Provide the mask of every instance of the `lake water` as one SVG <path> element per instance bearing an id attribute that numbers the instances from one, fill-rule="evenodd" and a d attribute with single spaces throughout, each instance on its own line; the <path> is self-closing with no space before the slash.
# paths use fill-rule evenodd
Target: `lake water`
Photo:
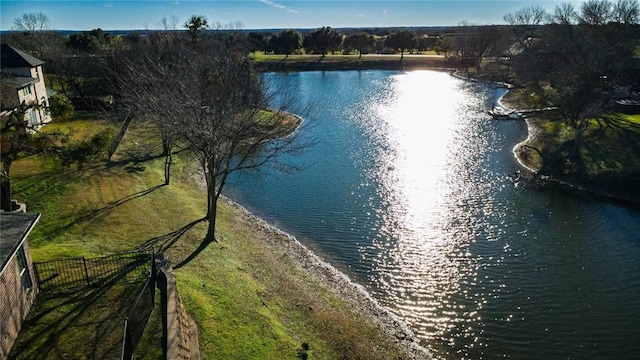
<path id="1" fill-rule="evenodd" d="M 300 135 L 315 142 L 308 151 L 288 161 L 305 166 L 302 171 L 284 174 L 273 170 L 233 177 L 227 195 L 266 220 L 287 231 L 370 291 L 381 303 L 409 324 L 427 347 L 439 358 L 476 359 L 640 358 L 640 212 L 557 191 L 545 191 L 514 185 L 512 174 L 520 168 L 512 153 L 513 146 L 527 136 L 524 122 L 490 120 L 485 112 L 505 90 L 463 81 L 440 72 L 348 71 L 340 72 L 308 72 L 264 75 L 276 82 L 285 82 L 313 107 L 304 120 L 311 125 Z"/>

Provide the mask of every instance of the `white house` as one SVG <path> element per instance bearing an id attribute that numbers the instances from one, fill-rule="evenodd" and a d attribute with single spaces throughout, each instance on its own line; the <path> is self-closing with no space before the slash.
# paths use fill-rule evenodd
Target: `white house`
<path id="1" fill-rule="evenodd" d="M 10 113 L 21 105 L 29 105 L 36 104 L 37 106 L 31 107 L 26 111 L 25 118 L 31 128 L 38 128 L 52 120 L 49 108 L 49 102 L 42 66 L 44 62 L 26 53 L 6 44 L 2 44 L 0 53 L 1 57 L 0 65 L 1 69 L 0 76 L 0 93 L 1 97 L 0 108 L 0 116 L 4 116 Z"/>

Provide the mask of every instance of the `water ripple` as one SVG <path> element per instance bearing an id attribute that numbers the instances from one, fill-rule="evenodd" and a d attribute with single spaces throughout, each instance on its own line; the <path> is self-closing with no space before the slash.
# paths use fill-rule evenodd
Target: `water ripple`
<path id="1" fill-rule="evenodd" d="M 511 153 L 513 145 L 527 136 L 522 123 L 490 121 L 484 113 L 501 91 L 451 78 L 442 72 L 361 72 L 272 74 L 277 80 L 294 79 L 292 89 L 307 97 L 317 106 L 307 120 L 317 124 L 307 136 L 317 139 L 317 145 L 301 160 L 315 165 L 297 174 L 261 173 L 233 178 L 234 199 L 296 236 L 369 289 L 377 299 L 410 325 L 439 358 L 476 359 L 506 357 L 521 359 L 556 358 L 625 358 L 625 354 L 640 354 L 640 343 L 627 340 L 640 338 L 640 276 L 640 213 L 567 194 L 513 186 L 510 175 L 519 168 Z"/>

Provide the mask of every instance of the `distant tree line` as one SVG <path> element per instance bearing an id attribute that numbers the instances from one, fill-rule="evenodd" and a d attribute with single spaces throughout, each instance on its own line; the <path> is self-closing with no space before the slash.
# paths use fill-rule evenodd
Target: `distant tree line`
<path id="1" fill-rule="evenodd" d="M 297 54 L 318 54 L 322 57 L 330 53 L 335 54 L 356 54 L 360 56 L 367 53 L 386 54 L 401 53 L 401 58 L 405 52 L 419 52 L 431 50 L 436 50 L 437 37 L 425 34 L 420 35 L 414 30 L 401 29 L 392 32 L 357 29 L 346 34 L 328 26 L 324 26 L 304 34 L 298 30 L 289 29 L 273 34 L 266 34 L 258 32 L 250 32 L 249 37 L 255 41 L 251 52 L 261 51 L 267 53 L 286 55 Z"/>
<path id="2" fill-rule="evenodd" d="M 300 104 L 286 87 L 267 87 L 247 55 L 252 49 L 251 36 L 234 28 L 218 28 L 212 32 L 206 16 L 194 15 L 183 24 L 184 32 L 164 30 L 143 35 L 132 33 L 124 37 L 112 36 L 99 29 L 72 35 L 66 38 L 49 31 L 17 32 L 8 40 L 16 46 L 45 60 L 45 76 L 61 93 L 83 97 L 111 94 L 115 99 L 112 114 L 123 119 L 125 114 L 137 121 L 146 122 L 157 130 L 165 159 L 165 184 L 169 186 L 174 147 L 190 152 L 199 165 L 207 194 L 206 218 L 210 225 L 204 242 L 214 241 L 218 200 L 231 173 L 270 165 L 282 169 L 294 168 L 280 161 L 282 155 L 301 150 L 305 143 L 297 141 L 298 118 L 291 115 L 303 111 L 285 111 Z M 18 108 L 2 119 L 2 199 L 11 200 L 10 170 L 12 162 L 21 156 L 54 151 L 65 166 L 76 164 L 80 169 L 86 161 L 99 157 L 113 137 L 112 133 L 102 132 L 89 139 L 62 147 L 64 134 L 43 136 L 30 130 L 24 116 L 27 109 Z M 69 114 L 65 101 L 56 101 L 55 106 L 60 115 Z M 31 39 L 47 40 L 49 47 L 41 47 Z"/>
<path id="3" fill-rule="evenodd" d="M 619 96 L 629 96 L 632 89 L 640 90 L 640 65 L 638 61 L 640 38 L 640 7 L 637 0 L 589 0 L 576 7 L 569 3 L 558 5 L 551 13 L 538 6 L 530 6 L 505 15 L 504 20 L 508 24 L 499 43 L 495 45 L 495 54 L 501 61 L 501 67 L 507 71 L 506 79 L 526 86 L 529 90 L 528 100 L 532 108 L 549 107 L 557 108 L 566 124 L 563 143 L 553 154 L 548 154 L 547 167 L 557 168 L 552 172 L 587 174 L 580 150 L 586 146 L 585 134 L 596 122 L 602 130 L 622 125 L 619 118 L 611 109 L 612 100 Z"/>
<path id="4" fill-rule="evenodd" d="M 604 112 L 614 87 L 638 85 L 637 51 L 640 41 L 638 0 L 588 0 L 577 8 L 570 4 L 559 5 L 550 14 L 538 6 L 527 7 L 504 16 L 506 25 L 481 25 L 463 22 L 457 26 L 437 29 L 429 33 L 416 28 L 338 30 L 327 26 L 308 31 L 289 29 L 278 31 L 244 31 L 239 23 L 225 25 L 211 24 L 204 16 L 194 15 L 182 24 L 182 31 L 177 30 L 178 18 L 162 19 L 159 30 L 117 36 L 95 29 L 66 37 L 52 30 L 48 18 L 42 14 L 28 14 L 15 20 L 15 33 L 3 36 L 3 40 L 43 60 L 46 77 L 57 91 L 69 98 L 88 98 L 113 94 L 116 104 L 125 104 L 140 117 L 155 122 L 160 130 L 175 129 L 176 121 L 187 119 L 216 120 L 209 109 L 219 108 L 221 104 L 203 102 L 200 107 L 183 108 L 173 100 L 188 101 L 182 97 L 193 86 L 201 86 L 199 93 L 207 93 L 217 99 L 224 94 L 209 86 L 231 86 L 232 80 L 225 77 L 228 71 L 236 72 L 244 88 L 238 88 L 237 98 L 229 98 L 229 106 L 246 101 L 252 115 L 245 125 L 257 120 L 257 106 L 265 106 L 265 98 L 254 94 L 258 83 L 250 61 L 252 53 L 263 52 L 288 56 L 294 54 L 315 54 L 323 57 L 328 54 L 399 54 L 400 60 L 406 54 L 430 50 L 442 55 L 451 66 L 473 69 L 478 75 L 493 65 L 500 70 L 492 79 L 516 82 L 532 89 L 530 98 L 532 107 L 551 106 L 559 108 L 566 122 L 577 133 L 571 143 L 574 152 L 580 147 L 582 131 L 590 119 Z M 162 79 L 164 88 L 183 92 L 177 93 L 166 92 L 166 101 L 153 104 L 154 93 L 146 93 L 146 108 L 128 101 L 158 86 L 154 79 Z M 168 168 L 175 139 L 198 138 L 194 134 L 161 131 Z M 203 168 L 214 163 L 202 153 Z M 211 187 L 212 198 L 217 199 L 220 188 Z M 195 78 L 185 75 L 189 69 L 201 76 Z M 259 134 L 249 132 L 243 134 L 257 140 Z M 207 70 L 206 61 L 217 70 Z M 229 175 L 211 168 L 214 174 Z M 174 104 L 168 108 L 156 108 L 165 104 Z M 220 179 L 211 178 L 212 187 Z M 236 64 L 229 63 L 225 58 L 235 60 Z M 197 83 L 198 78 L 206 80 L 203 84 Z M 166 119 L 153 114 L 166 114 Z M 264 130 L 270 137 L 275 133 Z"/>
<path id="5" fill-rule="evenodd" d="M 537 6 L 527 7 L 503 17 L 509 25 L 502 39 L 502 55 L 506 55 L 511 76 L 517 82 L 534 86 L 535 91 L 532 106 L 558 106 L 569 124 L 579 130 L 585 120 L 602 111 L 607 102 L 607 95 L 617 86 L 637 84 L 640 79 L 636 59 L 638 46 L 640 42 L 640 7 L 637 0 L 620 0 L 616 2 L 605 0 L 589 0 L 577 8 L 568 3 L 558 5 L 551 14 Z"/>

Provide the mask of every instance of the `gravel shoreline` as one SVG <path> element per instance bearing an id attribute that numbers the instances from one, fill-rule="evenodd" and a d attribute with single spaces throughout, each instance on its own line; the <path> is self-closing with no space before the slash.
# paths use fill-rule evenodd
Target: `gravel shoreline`
<path id="1" fill-rule="evenodd" d="M 372 321 L 382 332 L 392 338 L 405 353 L 409 359 L 434 359 L 428 350 L 420 345 L 417 337 L 409 327 L 397 317 L 381 305 L 370 295 L 364 287 L 351 281 L 348 276 L 320 258 L 301 243 L 293 236 L 270 224 L 252 213 L 242 206 L 224 197 L 225 203 L 241 212 L 253 227 L 253 231 L 260 233 L 269 244 L 276 245 L 293 261 L 298 264 L 312 277 L 323 284 L 334 293 Z"/>

